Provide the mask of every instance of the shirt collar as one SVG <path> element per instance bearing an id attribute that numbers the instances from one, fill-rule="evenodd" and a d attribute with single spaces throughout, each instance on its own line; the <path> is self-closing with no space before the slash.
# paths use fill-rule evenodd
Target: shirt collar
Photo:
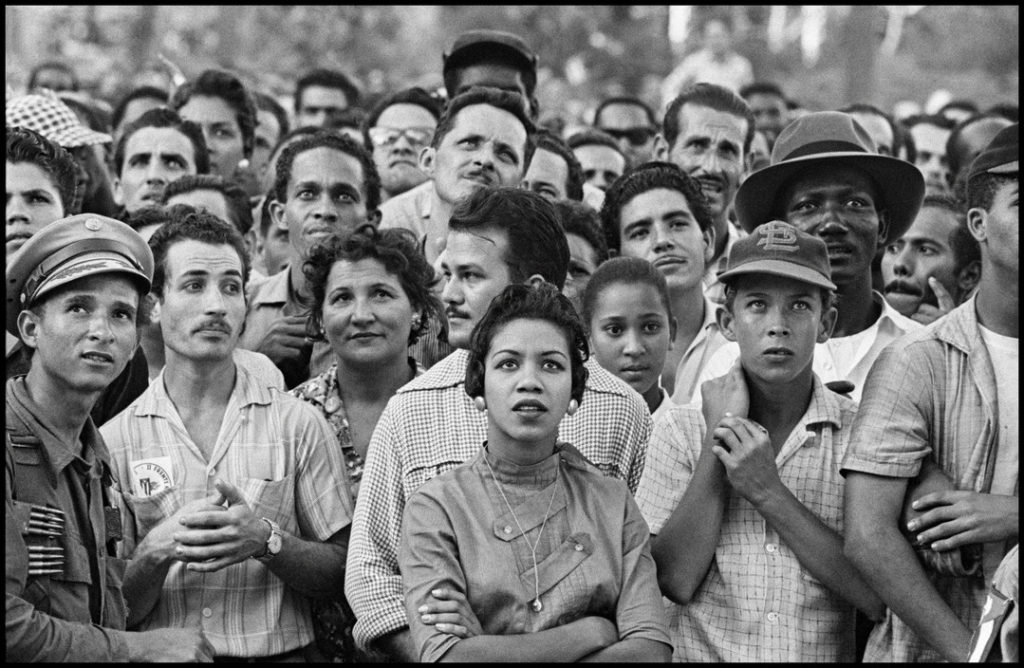
<path id="1" fill-rule="evenodd" d="M 258 382 L 244 366 L 233 362 L 236 372 L 236 380 L 228 403 L 234 403 L 241 408 L 253 404 L 269 404 L 272 400 L 272 390 L 264 384 Z M 153 380 L 145 392 L 137 400 L 135 415 L 140 416 L 149 415 L 169 419 L 177 412 L 166 390 L 164 380 L 165 366 Z"/>
<path id="2" fill-rule="evenodd" d="M 829 423 L 837 428 L 842 426 L 842 416 L 841 395 L 828 389 L 822 382 L 816 373 L 814 374 L 811 401 L 801 421 L 801 426 L 808 427 L 816 424 Z"/>
<path id="3" fill-rule="evenodd" d="M 282 270 L 268 278 L 259 285 L 251 301 L 250 307 L 267 305 L 284 304 L 292 301 L 292 292 L 290 282 L 290 264 Z"/>
<path id="4" fill-rule="evenodd" d="M 885 326 L 895 330 L 902 334 L 922 328 L 923 325 L 901 314 L 886 301 L 883 294 L 876 290 L 872 290 L 872 297 L 873 301 L 881 306 L 882 311 L 877 323 L 879 330 Z"/>

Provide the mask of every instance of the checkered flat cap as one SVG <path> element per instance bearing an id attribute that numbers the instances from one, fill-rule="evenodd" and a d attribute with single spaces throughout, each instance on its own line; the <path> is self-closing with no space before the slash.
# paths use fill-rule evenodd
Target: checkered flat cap
<path id="1" fill-rule="evenodd" d="M 73 111 L 55 96 L 38 94 L 28 94 L 8 100 L 5 106 L 6 127 L 21 126 L 35 131 L 63 148 L 71 148 L 108 143 L 113 140 L 109 134 L 94 131 L 81 123 Z"/>

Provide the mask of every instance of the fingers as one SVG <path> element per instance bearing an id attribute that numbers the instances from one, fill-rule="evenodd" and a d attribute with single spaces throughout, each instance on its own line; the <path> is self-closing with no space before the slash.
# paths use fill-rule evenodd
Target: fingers
<path id="1" fill-rule="evenodd" d="M 931 323 L 943 316 L 946 312 L 931 305 L 922 303 L 918 308 L 918 310 L 911 314 L 910 318 L 915 321 L 926 325 Z"/>
<path id="2" fill-rule="evenodd" d="M 955 308 L 955 302 L 953 298 L 939 280 L 932 276 L 928 277 L 928 283 L 936 297 L 939 308 L 943 314 L 947 313 Z"/>
<path id="3" fill-rule="evenodd" d="M 227 510 L 222 508 L 217 510 L 190 513 L 182 516 L 179 520 L 181 524 L 190 528 L 200 528 L 215 529 L 227 525 L 236 523 L 238 515 L 225 512 Z"/>
<path id="4" fill-rule="evenodd" d="M 229 482 L 222 479 L 216 479 L 214 482 L 215 489 L 224 497 L 229 506 L 237 505 L 247 503 L 240 490 Z"/>
<path id="5" fill-rule="evenodd" d="M 175 558 L 181 561 L 190 562 L 205 562 L 227 558 L 233 563 L 247 559 L 252 550 L 246 551 L 244 542 L 236 540 L 228 542 L 218 542 L 210 544 L 194 545 L 179 544 L 175 549 Z"/>
<path id="6" fill-rule="evenodd" d="M 964 494 L 956 490 L 943 490 L 925 494 L 913 501 L 911 506 L 914 510 L 922 513 L 928 509 L 938 506 L 947 506 L 959 500 Z"/>
<path id="7" fill-rule="evenodd" d="M 463 639 L 467 638 L 471 635 L 466 627 L 460 625 L 447 623 L 439 623 L 434 626 L 440 631 Z"/>

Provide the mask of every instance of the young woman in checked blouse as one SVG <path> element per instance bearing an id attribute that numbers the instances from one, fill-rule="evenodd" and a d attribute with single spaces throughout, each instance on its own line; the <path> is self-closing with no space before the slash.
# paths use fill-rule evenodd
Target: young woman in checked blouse
<path id="1" fill-rule="evenodd" d="M 320 409 L 338 437 L 350 478 L 353 499 L 355 503 L 370 437 L 384 407 L 397 389 L 422 372 L 407 351 L 427 327 L 428 318 L 439 316 L 440 304 L 427 288 L 434 275 L 411 233 L 398 229 L 378 231 L 369 227 L 341 237 L 333 237 L 313 248 L 303 268 L 314 297 L 308 327 L 310 338 L 329 341 L 336 362 L 326 371 L 289 391 Z M 355 619 L 342 595 L 337 600 L 321 599 L 315 604 L 314 617 L 319 648 L 332 658 L 355 659 L 355 646 L 350 632 Z"/>
<path id="2" fill-rule="evenodd" d="M 510 285 L 497 297 L 473 332 L 465 385 L 477 408 L 488 413 L 487 439 L 476 458 L 423 484 L 410 498 L 405 509 L 399 559 L 412 638 L 421 661 L 473 661 L 477 660 L 572 661 L 583 659 L 668 661 L 671 651 L 645 523 L 624 483 L 603 475 L 570 444 L 556 442 L 561 418 L 578 410 L 586 377 L 584 364 L 588 351 L 583 328 L 570 302 L 550 284 Z"/>

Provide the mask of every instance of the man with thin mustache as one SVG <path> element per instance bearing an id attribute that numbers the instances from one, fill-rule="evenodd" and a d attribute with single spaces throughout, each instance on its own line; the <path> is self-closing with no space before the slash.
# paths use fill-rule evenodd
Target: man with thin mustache
<path id="1" fill-rule="evenodd" d="M 132 519 L 126 531 L 125 552 L 133 557 L 125 576 L 125 589 L 132 603 L 128 623 L 143 628 L 185 628 L 200 624 L 219 658 L 292 662 L 306 657 L 314 638 L 308 598 L 341 594 L 351 510 L 349 482 L 340 447 L 325 419 L 307 404 L 267 385 L 233 355 L 245 318 L 245 290 L 250 263 L 240 231 L 206 211 L 188 211 L 161 226 L 150 239 L 154 260 L 153 292 L 159 304 L 166 365 L 141 396 L 102 428 Z"/>

